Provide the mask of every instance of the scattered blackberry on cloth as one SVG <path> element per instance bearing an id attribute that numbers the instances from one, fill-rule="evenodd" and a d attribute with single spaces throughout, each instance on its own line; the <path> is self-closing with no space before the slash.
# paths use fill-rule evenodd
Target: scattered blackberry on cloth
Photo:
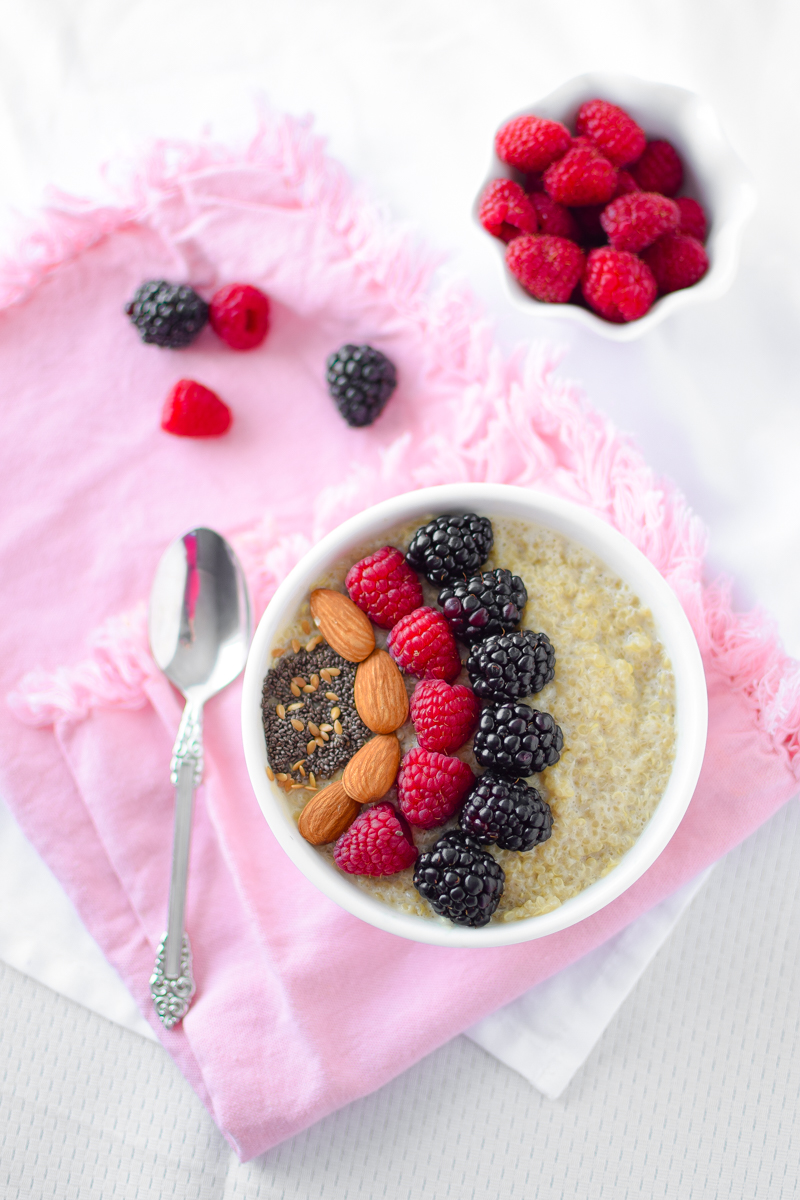
<path id="1" fill-rule="evenodd" d="M 474 646 L 470 652 L 467 667 L 473 689 L 480 698 L 493 700 L 511 700 L 538 693 L 554 677 L 555 651 L 546 634 L 526 629 L 510 633 L 494 635 Z"/>
<path id="2" fill-rule="evenodd" d="M 456 637 L 467 643 L 481 641 L 492 635 L 504 633 L 518 626 L 527 598 L 527 591 L 521 578 L 502 568 L 476 575 L 465 581 L 457 582 L 440 590 L 438 602 Z"/>
<path id="3" fill-rule="evenodd" d="M 478 841 L 464 830 L 451 830 L 442 835 L 429 851 L 419 857 L 414 871 L 413 884 L 439 915 L 447 917 L 454 923 L 476 928 L 487 924 L 497 907 L 503 892 L 505 876 L 501 866 L 489 852 L 483 849 Z"/>
<path id="4" fill-rule="evenodd" d="M 125 310 L 145 343 L 176 349 L 188 346 L 198 335 L 208 320 L 209 305 L 190 286 L 172 284 L 163 280 L 152 280 L 144 283 L 137 290 Z"/>
<path id="5" fill-rule="evenodd" d="M 347 343 L 327 359 L 327 382 L 329 392 L 347 423 L 353 427 L 362 427 L 372 424 L 382 411 L 397 384 L 397 376 L 395 366 L 384 354 L 368 345 L 358 346 Z"/>
<path id="6" fill-rule="evenodd" d="M 526 777 L 540 772 L 558 761 L 563 747 L 563 734 L 551 715 L 531 708 L 527 704 L 491 704 L 482 711 L 473 746 L 474 755 L 480 766 L 511 778 Z"/>
<path id="7" fill-rule="evenodd" d="M 493 532 L 490 519 L 471 514 L 455 515 L 441 515 L 416 531 L 411 540 L 406 556 L 407 562 L 434 584 L 444 585 L 469 578 L 486 561 L 493 545 Z"/>
<path id="8" fill-rule="evenodd" d="M 503 850 L 526 851 L 550 838 L 552 826 L 552 814 L 549 806 L 536 789 L 521 780 L 510 781 L 488 770 L 470 789 L 460 819 L 461 827 L 482 843 L 493 843 Z"/>

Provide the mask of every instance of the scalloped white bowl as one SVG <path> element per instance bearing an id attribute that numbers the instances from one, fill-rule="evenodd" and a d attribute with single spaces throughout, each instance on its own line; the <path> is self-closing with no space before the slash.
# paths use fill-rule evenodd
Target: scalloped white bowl
<path id="1" fill-rule="evenodd" d="M 532 298 L 505 267 L 505 246 L 498 241 L 498 256 L 513 304 L 532 315 L 576 322 L 612 340 L 623 342 L 638 338 L 676 311 L 721 296 L 730 286 L 736 274 L 743 229 L 755 206 L 756 195 L 751 176 L 731 146 L 711 106 L 693 92 L 671 85 L 655 83 L 624 74 L 597 72 L 575 77 L 524 109 L 506 118 L 530 114 L 561 121 L 574 131 L 577 111 L 585 101 L 598 97 L 622 106 L 642 126 L 649 140 L 663 137 L 673 143 L 683 159 L 686 177 L 680 194 L 691 196 L 702 203 L 710 220 L 706 247 L 711 265 L 699 283 L 658 299 L 644 318 L 618 326 L 574 304 L 547 304 Z M 484 186 L 494 178 L 512 176 L 512 170 L 494 155 Z"/>
<path id="2" fill-rule="evenodd" d="M 242 706 L 242 728 L 246 760 L 255 796 L 276 838 L 294 863 L 322 892 L 357 917 L 388 932 L 420 942 L 455 947 L 499 946 L 527 941 L 561 930 L 595 913 L 633 884 L 661 853 L 675 831 L 691 799 L 703 759 L 706 739 L 707 701 L 705 678 L 699 651 L 690 626 L 677 598 L 651 563 L 628 540 L 602 520 L 576 505 L 535 491 L 499 484 L 456 484 L 422 490 L 392 498 L 348 520 L 321 540 L 297 565 L 279 587 L 257 627 L 245 670 Z M 262 682 L 273 660 L 270 653 L 281 632 L 327 567 L 358 550 L 366 539 L 387 533 L 399 524 L 436 512 L 466 512 L 525 519 L 568 536 L 595 554 L 619 575 L 651 611 L 674 672 L 676 689 L 676 751 L 674 765 L 664 795 L 637 842 L 610 873 L 546 915 L 473 929 L 456 926 L 441 918 L 428 919 L 398 911 L 366 894 L 301 837 L 284 792 L 266 776 L 267 756 L 261 717 Z"/>

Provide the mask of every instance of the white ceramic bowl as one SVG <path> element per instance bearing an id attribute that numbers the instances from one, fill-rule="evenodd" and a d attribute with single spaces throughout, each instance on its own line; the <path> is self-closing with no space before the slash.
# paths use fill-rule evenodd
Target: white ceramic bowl
<path id="1" fill-rule="evenodd" d="M 728 141 L 711 106 L 694 93 L 675 86 L 650 82 L 626 75 L 600 72 L 578 76 L 511 117 L 530 114 L 561 121 L 574 132 L 578 108 L 589 99 L 602 98 L 623 107 L 643 128 L 649 140 L 665 138 L 675 146 L 684 161 L 685 177 L 680 194 L 690 196 L 702 203 L 710 222 L 706 246 L 710 265 L 705 277 L 698 283 L 657 300 L 645 317 L 625 324 L 616 325 L 574 304 L 547 304 L 533 299 L 505 267 L 505 246 L 498 241 L 498 254 L 512 301 L 523 310 L 536 315 L 574 321 L 614 341 L 627 341 L 637 338 L 680 309 L 718 297 L 730 287 L 736 272 L 743 229 L 755 205 L 756 193 L 750 176 Z M 486 183 L 495 178 L 514 175 L 511 169 L 494 155 Z"/>
<path id="2" fill-rule="evenodd" d="M 706 740 L 707 706 L 705 678 L 696 640 L 677 598 L 654 567 L 629 541 L 605 522 L 576 505 L 535 491 L 500 484 L 455 484 L 403 494 L 356 515 L 326 536 L 303 558 L 279 587 L 258 625 L 244 676 L 242 721 L 245 755 L 255 795 L 275 836 L 294 863 L 321 891 L 354 915 L 382 929 L 413 940 L 446 946 L 500 946 L 534 939 L 570 926 L 596 912 L 629 887 L 654 862 L 674 833 L 690 801 L 702 763 Z M 284 792 L 266 776 L 267 757 L 260 708 L 263 680 L 273 660 L 270 653 L 284 627 L 329 566 L 358 550 L 366 540 L 387 533 L 399 524 L 435 513 L 469 511 L 492 517 L 505 516 L 525 519 L 562 533 L 592 551 L 626 582 L 652 613 L 675 675 L 677 739 L 675 761 L 665 793 L 640 838 L 612 871 L 555 910 L 541 916 L 474 929 L 461 927 L 439 918 L 429 919 L 399 912 L 363 892 L 300 836 Z"/>

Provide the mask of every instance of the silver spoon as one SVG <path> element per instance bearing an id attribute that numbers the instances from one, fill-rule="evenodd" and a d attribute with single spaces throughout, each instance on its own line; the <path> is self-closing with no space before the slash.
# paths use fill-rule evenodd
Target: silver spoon
<path id="1" fill-rule="evenodd" d="M 251 638 L 251 620 L 247 588 L 242 569 L 226 539 L 211 529 L 200 527 L 191 530 L 173 542 L 161 558 L 151 590 L 148 620 L 150 648 L 157 665 L 187 700 L 172 755 L 171 778 L 176 787 L 175 820 L 167 931 L 161 940 L 150 985 L 154 1005 L 164 1026 L 170 1030 L 187 1012 L 195 989 L 189 940 L 184 930 L 184 918 L 193 798 L 203 775 L 202 713 L 205 702 L 241 674 Z"/>

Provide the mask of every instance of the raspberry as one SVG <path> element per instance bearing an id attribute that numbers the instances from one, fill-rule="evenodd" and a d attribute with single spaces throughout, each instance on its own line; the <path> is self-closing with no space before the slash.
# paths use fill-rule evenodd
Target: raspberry
<path id="1" fill-rule="evenodd" d="M 408 867 L 416 860 L 418 852 L 412 841 L 411 834 L 404 820 L 387 801 L 364 809 L 339 839 L 334 848 L 334 861 L 341 870 L 351 874 L 377 876 L 391 875 Z"/>
<path id="2" fill-rule="evenodd" d="M 489 519 L 469 513 L 461 515 L 441 515 L 417 530 L 412 537 L 406 556 L 408 563 L 433 583 L 441 585 L 468 577 L 486 561 L 493 544 L 493 531 Z"/>
<path id="3" fill-rule="evenodd" d="M 527 704 L 492 704 L 483 709 L 473 744 L 474 754 L 479 765 L 505 777 L 514 778 L 530 776 L 558 762 L 563 745 L 563 734 L 551 715 L 531 708 Z"/>
<path id="4" fill-rule="evenodd" d="M 691 236 L 701 242 L 705 241 L 707 230 L 707 220 L 705 212 L 701 205 L 694 199 L 687 197 L 680 197 L 676 201 L 680 211 L 680 221 L 677 232 Z"/>
<path id="5" fill-rule="evenodd" d="M 565 238 L 577 242 L 580 236 L 578 226 L 572 213 L 564 206 L 555 201 L 543 191 L 538 191 L 529 195 L 529 200 L 536 212 L 538 218 L 540 231 L 542 234 Z"/>
<path id="6" fill-rule="evenodd" d="M 649 309 L 656 298 L 656 281 L 650 268 L 632 253 L 608 248 L 601 248 L 590 251 L 582 282 L 583 295 L 592 309 L 608 320 L 618 324 L 641 318 Z"/>
<path id="7" fill-rule="evenodd" d="M 501 161 L 524 172 L 541 172 L 568 150 L 572 140 L 569 131 L 561 123 L 530 115 L 515 118 L 507 122 L 498 132 L 495 139 L 496 152 Z"/>
<path id="8" fill-rule="evenodd" d="M 673 233 L 665 235 L 642 253 L 642 258 L 652 272 L 660 294 L 665 294 L 691 286 L 704 276 L 708 267 L 708 256 L 701 242 L 695 238 L 684 234 Z"/>
<path id="9" fill-rule="evenodd" d="M 431 680 L 418 683 L 411 697 L 410 713 L 419 744 L 423 749 L 449 754 L 463 745 L 474 732 L 480 710 L 480 702 L 473 690 L 465 685 L 452 685 L 442 680 Z"/>
<path id="10" fill-rule="evenodd" d="M 640 159 L 630 169 L 632 175 L 644 192 L 658 192 L 667 196 L 674 196 L 681 186 L 683 179 L 683 167 L 677 151 L 668 141 L 660 139 L 648 142 Z"/>
<path id="11" fill-rule="evenodd" d="M 507 243 L 522 233 L 535 234 L 538 230 L 538 221 L 536 211 L 520 185 L 510 179 L 496 179 L 488 185 L 481 196 L 478 212 L 480 222 L 489 233 Z"/>
<path id="12" fill-rule="evenodd" d="M 209 320 L 214 331 L 228 346 L 238 350 L 248 350 L 258 347 L 264 340 L 270 327 L 270 305 L 268 297 L 255 287 L 245 284 L 231 283 L 218 290 L 212 298 L 209 309 Z"/>
<path id="13" fill-rule="evenodd" d="M 401 761 L 397 779 L 398 798 L 402 812 L 411 825 L 426 829 L 444 824 L 458 808 L 475 780 L 472 769 L 462 760 L 416 746 Z"/>
<path id="14" fill-rule="evenodd" d="M 161 428 L 167 432 L 178 436 L 199 438 L 219 436 L 225 433 L 232 423 L 232 412 L 214 392 L 193 380 L 181 379 L 169 392 L 162 411 Z"/>
<path id="15" fill-rule="evenodd" d="M 381 413 L 397 384 L 397 378 L 395 366 L 384 354 L 370 346 L 347 344 L 331 355 L 327 361 L 327 380 L 329 392 L 335 402 L 340 413 L 351 427 L 363 427 L 372 424 Z"/>
<path id="16" fill-rule="evenodd" d="M 585 265 L 585 257 L 582 250 L 574 242 L 565 238 L 546 235 L 537 237 L 525 236 L 516 239 L 507 247 L 506 262 L 511 273 L 535 299 L 548 303 L 564 303 L 568 301 L 580 278 Z"/>
<path id="17" fill-rule="evenodd" d="M 386 546 L 351 566 L 344 582 L 352 600 L 380 627 L 390 629 L 398 620 L 423 604 L 422 588 L 415 573 L 408 565 L 401 551 L 391 546 Z"/>
<path id="18" fill-rule="evenodd" d="M 622 166 L 636 161 L 645 149 L 646 137 L 639 125 L 621 108 L 607 101 L 596 99 L 584 103 L 578 111 L 576 125 L 578 134 L 587 136 L 594 142 L 610 162 L 617 166 Z"/>
<path id="19" fill-rule="evenodd" d="M 443 616 L 433 608 L 419 607 L 396 622 L 389 635 L 387 646 L 393 658 L 405 672 L 424 678 L 443 679 L 451 683 L 461 671 L 461 663 L 453 634 Z"/>
<path id="20" fill-rule="evenodd" d="M 449 585 L 439 592 L 438 602 L 456 637 L 469 644 L 512 629 L 519 625 L 523 609 L 527 601 L 527 591 L 521 578 L 501 568 L 473 576 L 469 580 Z"/>
<path id="21" fill-rule="evenodd" d="M 137 327 L 143 342 L 169 348 L 182 348 L 190 344 L 198 335 L 208 320 L 208 304 L 188 285 L 175 285 L 163 280 L 152 280 L 144 283 L 138 288 L 125 310 L 131 321 Z"/>
<path id="22" fill-rule="evenodd" d="M 575 139 L 570 150 L 563 157 L 548 168 L 544 175 L 545 191 L 557 202 L 574 207 L 607 202 L 614 193 L 617 183 L 617 169 L 587 139 Z"/>
<path id="23" fill-rule="evenodd" d="M 477 840 L 463 830 L 450 830 L 443 834 L 429 851 L 421 855 L 414 870 L 413 884 L 437 914 L 447 917 L 454 923 L 476 928 L 487 924 L 498 905 L 504 889 L 505 876 L 502 867 L 488 850 L 484 850 Z"/>
<path id="24" fill-rule="evenodd" d="M 675 202 L 658 193 L 634 192 L 611 201 L 600 217 L 600 222 L 608 237 L 609 242 L 614 249 L 636 252 L 653 243 L 663 234 L 675 230 L 680 219 L 680 209 Z"/>
<path id="25" fill-rule="evenodd" d="M 550 838 L 552 826 L 552 814 L 549 806 L 536 789 L 521 780 L 510 781 L 488 770 L 470 788 L 460 819 L 461 827 L 482 843 L 496 844 L 498 848 L 517 851 L 527 851 Z"/>
<path id="26" fill-rule="evenodd" d="M 631 174 L 625 170 L 620 170 L 618 173 L 617 186 L 612 199 L 635 192 L 641 191 L 641 189 Z"/>

